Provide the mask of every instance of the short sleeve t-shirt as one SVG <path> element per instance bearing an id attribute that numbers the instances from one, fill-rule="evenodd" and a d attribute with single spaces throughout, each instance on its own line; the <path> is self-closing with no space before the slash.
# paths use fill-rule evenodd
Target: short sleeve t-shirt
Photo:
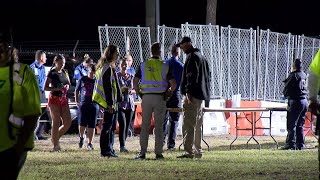
<path id="1" fill-rule="evenodd" d="M 91 103 L 92 101 L 92 97 L 94 86 L 95 80 L 90 78 L 86 76 L 83 76 L 77 83 L 76 87 L 76 91 L 80 91 L 79 95 L 80 97 L 80 102 L 83 103 Z"/>
<path id="2" fill-rule="evenodd" d="M 47 77 L 51 79 L 52 80 L 51 83 L 51 87 L 58 88 L 60 88 L 67 84 L 68 84 L 68 80 L 66 71 L 58 72 L 54 69 L 53 69 L 48 73 Z M 51 94 L 57 96 L 61 95 L 64 93 L 61 91 L 52 91 Z"/>

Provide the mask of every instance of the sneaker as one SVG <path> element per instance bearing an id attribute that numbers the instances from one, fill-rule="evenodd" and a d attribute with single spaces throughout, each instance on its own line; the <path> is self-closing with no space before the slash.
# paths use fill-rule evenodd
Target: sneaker
<path id="1" fill-rule="evenodd" d="M 156 154 L 156 160 L 163 160 L 164 158 L 165 157 L 161 154 Z"/>
<path id="2" fill-rule="evenodd" d="M 82 147 L 84 143 L 84 138 L 82 137 L 80 137 L 79 146 L 79 148 L 83 148 Z"/>
<path id="3" fill-rule="evenodd" d="M 41 136 L 37 136 L 37 140 L 47 140 L 49 138 Z"/>
<path id="4" fill-rule="evenodd" d="M 128 153 L 129 151 L 125 148 L 127 147 L 120 147 L 120 152 L 123 153 Z"/>
<path id="5" fill-rule="evenodd" d="M 175 151 L 177 149 L 174 147 L 168 147 L 168 149 L 166 150 L 171 151 Z"/>
<path id="6" fill-rule="evenodd" d="M 292 146 L 286 146 L 288 145 L 285 146 L 280 148 L 280 150 L 296 150 L 296 148 Z"/>
<path id="7" fill-rule="evenodd" d="M 180 156 L 178 156 L 176 157 L 182 159 L 187 158 L 191 159 L 195 156 L 192 154 L 191 154 L 186 153 Z"/>
<path id="8" fill-rule="evenodd" d="M 117 154 L 113 153 L 108 153 L 104 154 L 101 154 L 101 157 L 113 158 L 117 158 L 119 156 Z"/>
<path id="9" fill-rule="evenodd" d="M 304 146 L 297 146 L 297 150 L 303 150 L 307 147 L 303 145 Z"/>
<path id="10" fill-rule="evenodd" d="M 196 153 L 198 154 L 194 154 L 194 158 L 197 158 L 198 159 L 202 158 L 202 153 Z"/>
<path id="11" fill-rule="evenodd" d="M 145 154 L 140 154 L 140 153 L 133 159 L 136 160 L 145 160 Z"/>
<path id="12" fill-rule="evenodd" d="M 87 149 L 90 150 L 94 150 L 94 148 L 92 144 L 90 142 L 87 146 Z"/>

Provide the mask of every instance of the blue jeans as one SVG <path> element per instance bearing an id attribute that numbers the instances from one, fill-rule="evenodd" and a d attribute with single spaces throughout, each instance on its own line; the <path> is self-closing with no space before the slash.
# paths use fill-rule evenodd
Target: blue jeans
<path id="1" fill-rule="evenodd" d="M 114 135 L 116 127 L 117 113 L 110 113 L 106 111 L 105 110 L 103 120 L 101 133 L 100 136 L 100 145 L 101 155 L 104 156 L 114 153 L 113 145 L 114 143 Z"/>
<path id="2" fill-rule="evenodd" d="M 292 148 L 298 148 L 298 149 L 304 146 L 304 131 L 303 126 L 305 121 L 307 109 L 308 109 L 308 103 L 307 99 L 303 99 L 297 100 L 289 99 L 288 103 L 287 122 L 287 132 L 288 132 L 286 140 L 286 145 Z"/>
<path id="3" fill-rule="evenodd" d="M 168 135 L 167 147 L 170 149 L 175 147 L 176 131 L 178 126 L 180 114 L 179 112 L 168 112 L 167 110 L 166 114 L 166 118 L 164 124 L 163 131 L 164 129 L 164 143 L 165 145 L 165 140 L 168 133 Z M 182 97 L 179 91 L 175 91 L 169 100 L 166 105 L 168 109 L 169 108 L 181 108 L 182 101 Z M 169 122 L 169 129 L 167 129 L 167 125 Z"/>

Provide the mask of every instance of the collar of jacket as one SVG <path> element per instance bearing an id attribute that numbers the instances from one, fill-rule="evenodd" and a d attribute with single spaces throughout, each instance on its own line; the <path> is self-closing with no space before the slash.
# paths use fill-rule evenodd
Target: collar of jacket
<path id="1" fill-rule="evenodd" d="M 200 51 L 198 48 L 190 47 L 190 49 L 189 49 L 184 53 L 189 54 L 193 52 L 197 52 Z"/>

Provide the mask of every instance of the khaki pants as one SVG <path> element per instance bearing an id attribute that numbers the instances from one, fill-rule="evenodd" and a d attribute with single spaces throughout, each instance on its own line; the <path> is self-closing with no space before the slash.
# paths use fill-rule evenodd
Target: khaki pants
<path id="1" fill-rule="evenodd" d="M 198 100 L 200 99 L 193 98 L 192 104 L 188 104 L 186 98 L 183 105 L 183 107 L 184 111 L 182 128 L 184 140 L 184 150 L 189 154 L 195 154 L 193 153 L 200 154 L 201 152 L 201 129 L 203 122 L 203 115 L 202 111 L 203 105 L 203 100 Z M 193 151 L 193 146 L 194 144 L 195 151 Z"/>
<path id="2" fill-rule="evenodd" d="M 163 151 L 163 126 L 165 118 L 166 108 L 166 103 L 162 94 L 145 94 L 142 98 L 142 123 L 140 135 L 140 142 L 141 150 L 140 154 L 144 154 L 147 152 L 149 133 L 150 124 L 151 122 L 152 112 L 154 112 L 155 128 L 155 154 L 161 154 Z"/>

